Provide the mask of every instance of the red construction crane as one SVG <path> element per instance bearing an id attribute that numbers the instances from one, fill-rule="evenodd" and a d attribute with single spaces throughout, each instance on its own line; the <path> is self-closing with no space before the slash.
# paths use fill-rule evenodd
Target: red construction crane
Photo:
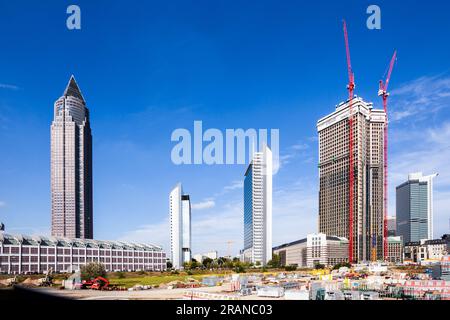
<path id="1" fill-rule="evenodd" d="M 349 81 L 347 87 L 349 94 L 349 99 L 348 103 L 349 107 L 349 116 L 348 120 L 349 130 L 349 193 L 349 262 L 352 263 L 354 259 L 353 258 L 353 224 L 354 188 L 354 168 L 353 139 L 353 115 L 352 102 L 355 85 L 354 78 L 354 74 L 351 65 L 351 59 L 348 38 L 347 27 L 344 19 L 343 24 L 344 35 L 346 50 L 347 64 Z"/>
<path id="2" fill-rule="evenodd" d="M 386 122 L 384 128 L 384 192 L 384 196 L 383 198 L 384 202 L 383 207 L 384 205 L 384 228 L 383 232 L 384 236 L 384 260 L 388 259 L 387 258 L 388 248 L 388 240 L 387 242 L 388 232 L 387 222 L 388 216 L 388 100 L 389 94 L 387 91 L 390 79 L 395 62 L 396 61 L 397 51 L 395 50 L 390 62 L 388 71 L 387 76 L 385 81 L 380 80 L 379 84 L 379 88 L 378 95 L 382 97 L 384 111 L 386 115 Z"/>

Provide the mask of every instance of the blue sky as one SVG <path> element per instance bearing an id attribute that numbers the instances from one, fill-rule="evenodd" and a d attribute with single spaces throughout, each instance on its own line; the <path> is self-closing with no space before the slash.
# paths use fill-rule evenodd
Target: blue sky
<path id="1" fill-rule="evenodd" d="M 173 1 L 167 3 L 147 1 L 48 1 L 44 3 L 17 0 L 0 2 L 0 219 L 11 233 L 49 233 L 50 221 L 49 159 L 49 137 L 54 101 L 61 96 L 71 74 L 75 76 L 90 108 L 94 153 L 94 234 L 97 239 L 121 239 L 168 244 L 168 193 L 177 182 L 182 182 L 193 203 L 193 253 L 216 249 L 226 255 L 228 240 L 235 240 L 231 250 L 236 254 L 242 245 L 242 183 L 245 166 L 174 166 L 170 159 L 172 131 L 177 128 L 193 129 L 193 120 L 202 120 L 204 128 L 276 128 L 280 130 L 280 154 L 283 166 L 274 178 L 273 245 L 298 239 L 317 229 L 317 147 L 316 120 L 333 111 L 335 105 L 345 99 L 347 78 L 342 26 L 343 17 L 348 21 L 353 66 L 357 87 L 355 93 L 382 107 L 377 96 L 378 82 L 384 73 L 394 48 L 398 48 L 398 59 L 390 86 L 390 214 L 395 212 L 395 187 L 412 171 L 439 172 L 435 187 L 435 237 L 449 231 L 450 195 L 450 68 L 449 19 L 450 5 L 442 1 L 410 2 L 377 1 L 382 13 L 382 30 L 368 30 L 366 25 L 368 1 L 321 1 L 311 2 L 287 1 Z M 76 3 L 81 7 L 82 30 L 69 31 L 66 27 L 66 6 Z"/>

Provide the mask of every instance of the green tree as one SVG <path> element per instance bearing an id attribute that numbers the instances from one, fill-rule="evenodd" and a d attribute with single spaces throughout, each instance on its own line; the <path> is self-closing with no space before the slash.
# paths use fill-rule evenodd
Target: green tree
<path id="1" fill-rule="evenodd" d="M 234 264 L 230 259 L 224 258 L 225 259 L 224 263 L 224 267 L 230 269 L 232 269 L 234 266 Z"/>
<path id="2" fill-rule="evenodd" d="M 211 268 L 213 269 L 217 269 L 219 266 L 218 262 L 215 258 L 211 264 Z"/>
<path id="3" fill-rule="evenodd" d="M 289 266 L 285 266 L 285 271 L 293 271 L 297 270 L 297 265 L 287 265 Z"/>
<path id="4" fill-rule="evenodd" d="M 235 262 L 234 270 L 233 268 L 234 272 L 239 273 L 245 273 L 246 271 L 246 270 L 243 264 L 239 262 L 237 262 L 236 264 Z"/>
<path id="5" fill-rule="evenodd" d="M 281 260 L 279 255 L 277 254 L 273 254 L 272 259 L 267 263 L 269 267 L 275 268 L 279 268 L 281 265 Z"/>
<path id="6" fill-rule="evenodd" d="M 194 259 L 193 258 L 190 264 L 190 269 L 195 269 L 199 267 L 201 265 Z"/>
<path id="7" fill-rule="evenodd" d="M 221 267 L 223 266 L 226 260 L 224 257 L 219 257 L 217 260 L 217 264 Z"/>
<path id="8" fill-rule="evenodd" d="M 207 257 L 203 259 L 202 263 L 205 268 L 210 268 L 212 263 L 213 263 L 213 259 L 212 259 L 208 257 Z"/>
<path id="9" fill-rule="evenodd" d="M 351 264 L 347 262 L 342 262 L 344 263 L 339 263 L 333 266 L 333 270 L 336 270 L 342 267 L 344 267 L 351 268 Z"/>
<path id="10" fill-rule="evenodd" d="M 173 266 L 171 261 L 167 261 L 166 265 L 167 267 L 167 269 L 171 269 Z"/>
<path id="11" fill-rule="evenodd" d="M 81 266 L 80 270 L 82 279 L 85 280 L 95 279 L 97 277 L 105 277 L 106 275 L 106 270 L 103 264 L 101 263 L 95 262 L 91 262 L 87 264 L 82 266 Z"/>
<path id="12" fill-rule="evenodd" d="M 323 264 L 318 263 L 316 264 L 315 265 L 315 269 L 325 269 L 325 265 Z"/>

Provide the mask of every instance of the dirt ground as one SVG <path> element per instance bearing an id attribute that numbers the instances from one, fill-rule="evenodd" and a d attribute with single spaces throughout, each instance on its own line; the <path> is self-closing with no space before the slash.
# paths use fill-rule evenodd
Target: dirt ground
<path id="1" fill-rule="evenodd" d="M 201 287 L 203 288 L 189 289 L 156 289 L 133 291 L 108 291 L 86 290 L 60 290 L 53 288 L 36 288 L 32 290 L 38 290 L 48 294 L 56 296 L 82 300 L 177 300 L 184 299 L 183 294 L 188 290 L 203 292 L 222 294 L 232 296 L 232 293 L 223 292 L 221 287 Z M 240 297 L 240 300 L 267 300 L 268 298 L 259 297 L 255 295 L 245 296 Z"/>

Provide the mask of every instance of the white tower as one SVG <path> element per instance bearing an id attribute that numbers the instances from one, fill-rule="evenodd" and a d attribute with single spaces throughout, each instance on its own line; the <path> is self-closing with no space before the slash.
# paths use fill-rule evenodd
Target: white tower
<path id="1" fill-rule="evenodd" d="M 244 260 L 254 263 L 260 263 L 264 265 L 272 258 L 272 151 L 265 145 L 260 152 L 255 152 L 252 160 L 245 173 L 244 186 Z"/>
<path id="2" fill-rule="evenodd" d="M 181 269 L 184 262 L 190 262 L 191 258 L 191 207 L 189 195 L 183 195 L 182 186 L 179 182 L 171 192 L 169 198 L 170 231 L 170 255 L 172 263 L 174 269 Z"/>

